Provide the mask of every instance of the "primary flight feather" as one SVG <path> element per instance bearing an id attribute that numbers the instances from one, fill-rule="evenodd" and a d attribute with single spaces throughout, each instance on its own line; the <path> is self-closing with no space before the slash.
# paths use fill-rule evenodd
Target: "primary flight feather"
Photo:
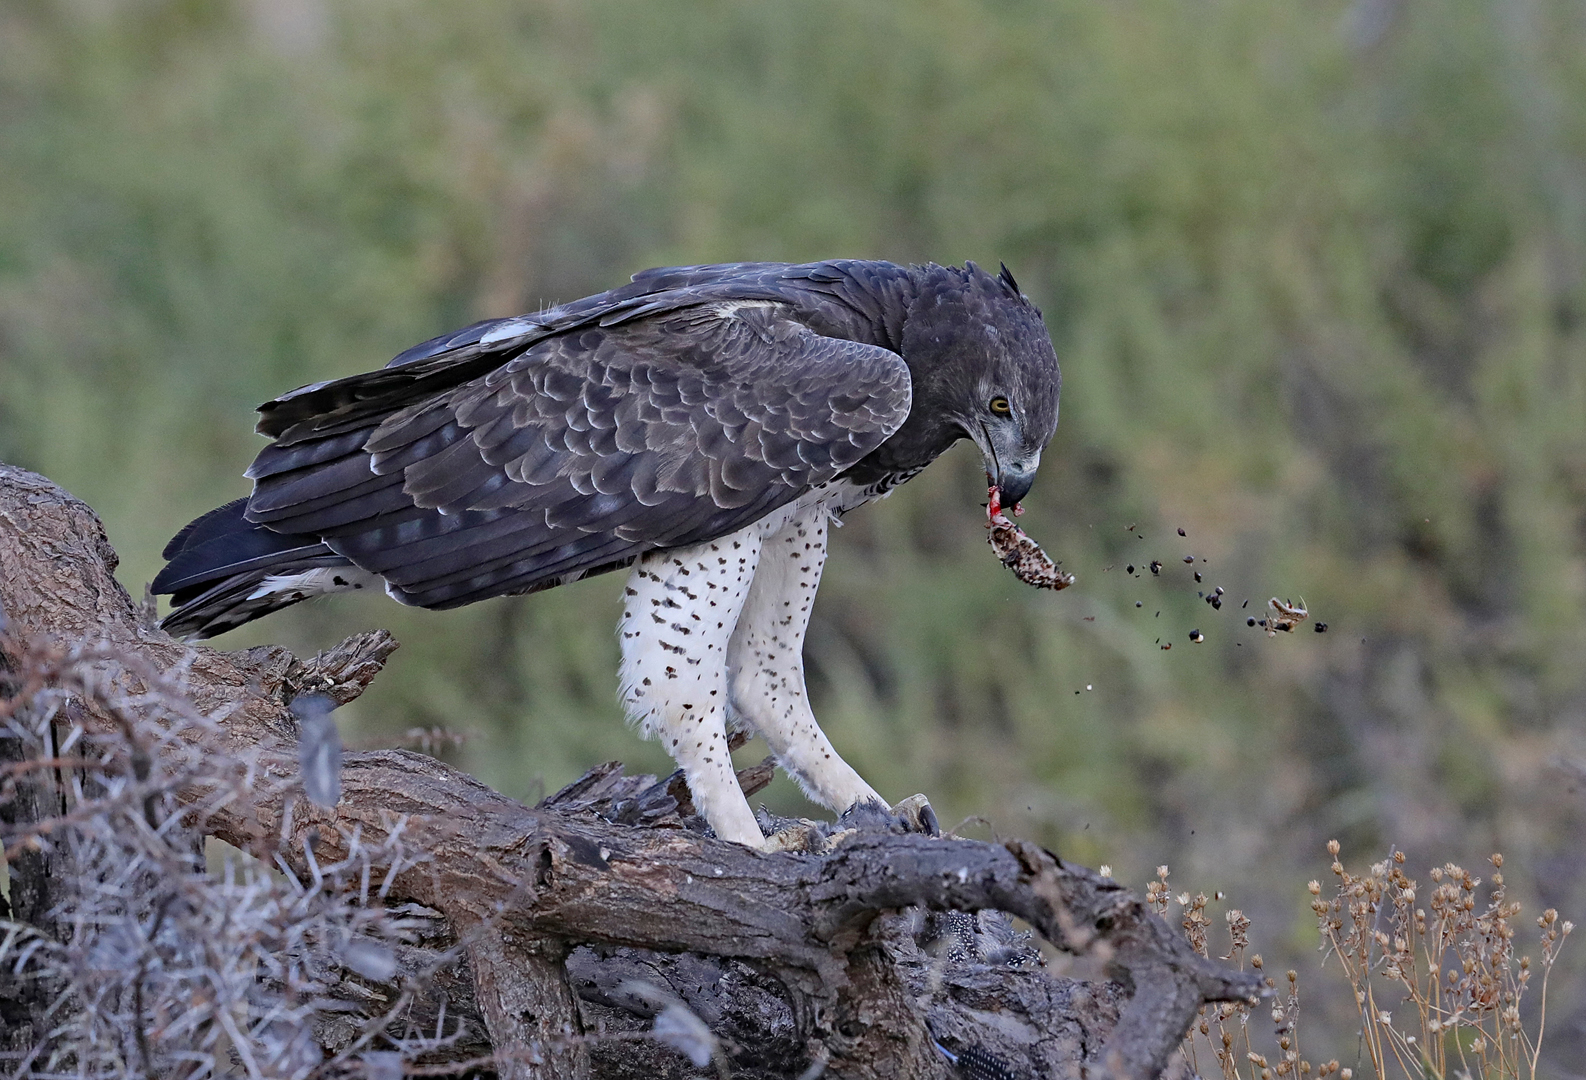
<path id="1" fill-rule="evenodd" d="M 253 493 L 195 520 L 170 541 L 154 591 L 173 595 L 164 628 L 206 638 L 316 594 L 378 586 L 403 603 L 445 609 L 504 594 L 531 592 L 630 565 L 620 630 L 622 699 L 630 719 L 679 761 L 697 804 L 719 837 L 758 846 L 764 839 L 736 781 L 727 747 L 729 729 L 757 731 L 810 796 L 837 810 L 880 797 L 836 754 L 808 710 L 802 667 L 802 641 L 825 556 L 829 520 L 890 492 L 962 437 L 976 441 L 1002 505 L 1014 506 L 1027 491 L 1058 418 L 1060 370 L 1041 317 L 1006 271 L 841 260 L 799 265 L 757 263 L 656 269 L 637 274 L 629 285 L 531 315 L 482 322 L 407 350 L 381 370 L 300 388 L 262 406 L 258 430 L 272 440 L 249 469 Z"/>

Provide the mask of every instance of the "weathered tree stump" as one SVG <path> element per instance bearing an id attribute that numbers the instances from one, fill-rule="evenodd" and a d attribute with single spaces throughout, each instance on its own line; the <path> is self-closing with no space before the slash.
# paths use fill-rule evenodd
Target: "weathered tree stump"
<path id="1" fill-rule="evenodd" d="M 1155 1077 L 1162 1074 L 1200 1005 L 1261 994 L 1260 980 L 1207 961 L 1122 886 L 1026 842 L 991 843 L 904 833 L 882 814 L 861 814 L 813 835 L 810 853 L 762 854 L 699 832 L 679 778 L 625 777 L 615 765 L 602 767 L 536 807 L 525 807 L 431 757 L 397 749 L 345 755 L 339 801 L 329 810 L 302 799 L 292 699 L 311 691 L 349 702 L 373 679 L 396 643 L 383 632 L 360 635 L 306 663 L 273 646 L 230 653 L 178 642 L 152 626 L 112 576 L 117 560 L 93 511 L 40 476 L 0 464 L 0 603 L 11 653 L 46 642 L 89 647 L 97 678 L 133 693 L 176 685 L 196 713 L 224 717 L 222 743 L 250 764 L 254 796 L 248 803 L 210 798 L 201 777 L 180 792 L 201 832 L 301 869 L 308 851 L 322 863 L 346 855 L 351 836 L 373 849 L 399 828 L 406 850 L 424 857 L 399 869 L 386 901 L 432 929 L 401 951 L 393 980 L 426 963 L 443 1002 L 419 997 L 409 1006 L 421 1020 L 442 1006 L 474 1027 L 447 1054 L 505 1077 L 624 1078 L 701 1075 L 677 1049 L 641 1035 L 668 1002 L 679 1001 L 707 1024 L 732 1075 L 751 1078 L 836 1077 Z M 1007 917 L 1022 919 L 1057 949 L 1106 958 L 1111 981 L 1080 982 L 1052 975 Z M 345 1012 L 322 1017 L 315 1034 L 332 1051 L 349 1018 L 395 997 L 377 981 L 348 977 Z M 74 702 L 74 720 L 93 736 L 113 735 L 123 723 L 87 694 Z M 25 858 L 11 861 L 12 896 L 30 897 L 42 870 Z M 5 827 L 41 811 L 10 786 Z M 21 918 L 48 920 L 33 900 Z"/>

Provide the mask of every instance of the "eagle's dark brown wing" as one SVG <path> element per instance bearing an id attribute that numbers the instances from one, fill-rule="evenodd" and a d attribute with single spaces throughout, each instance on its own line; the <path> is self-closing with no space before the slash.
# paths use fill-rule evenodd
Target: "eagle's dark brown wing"
<path id="1" fill-rule="evenodd" d="M 881 444 L 907 418 L 911 397 L 909 370 L 889 348 L 817 334 L 780 299 L 703 300 L 696 292 L 690 305 L 667 307 L 638 297 L 615 317 L 583 318 L 566 330 L 526 323 L 524 333 L 492 323 L 377 373 L 305 389 L 264 406 L 261 429 L 277 438 L 248 471 L 256 483 L 245 517 L 276 533 L 320 538 L 332 551 L 387 580 L 398 599 L 425 607 L 451 607 L 494 595 L 532 590 L 627 563 L 646 550 L 701 542 L 731 533 L 837 475 Z M 504 346 L 519 350 L 501 363 Z"/>

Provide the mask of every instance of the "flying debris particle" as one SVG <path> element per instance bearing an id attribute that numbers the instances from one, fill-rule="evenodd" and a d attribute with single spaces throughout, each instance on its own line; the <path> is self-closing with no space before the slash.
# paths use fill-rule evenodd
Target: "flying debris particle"
<path id="1" fill-rule="evenodd" d="M 1129 575 L 1133 575 L 1135 572 L 1135 566 L 1132 564 L 1128 564 L 1126 567 L 1126 571 Z"/>
<path id="2" fill-rule="evenodd" d="M 1224 594 L 1225 590 L 1220 586 L 1214 588 L 1215 594 L 1220 597 Z"/>
<path id="3" fill-rule="evenodd" d="M 1241 607 L 1242 609 L 1248 607 L 1249 600 L 1247 599 L 1242 603 Z"/>
<path id="4" fill-rule="evenodd" d="M 1296 605 L 1274 597 L 1268 600 L 1268 616 L 1266 623 L 1268 636 L 1275 636 L 1276 631 L 1290 632 L 1298 625 L 1309 618 L 1309 614 L 1304 606 L 1303 597 L 1300 604 Z"/>
<path id="5" fill-rule="evenodd" d="M 1194 571 L 1194 579 L 1197 583 L 1201 583 L 1203 579 L 1200 571 Z"/>
<path id="6" fill-rule="evenodd" d="M 1003 513 L 998 489 L 994 486 L 989 489 L 988 516 L 989 541 L 994 551 L 1005 565 L 1024 583 L 1040 588 L 1060 590 L 1074 584 L 1076 577 L 1063 571 L 1043 550 Z"/>
<path id="7" fill-rule="evenodd" d="M 1182 537 L 1186 537 L 1187 535 L 1185 529 L 1180 526 L 1177 530 L 1178 535 Z"/>
<path id="8" fill-rule="evenodd" d="M 1194 643 L 1202 643 L 1205 639 L 1203 633 L 1198 629 L 1192 629 L 1189 635 L 1190 641 Z"/>
<path id="9" fill-rule="evenodd" d="M 1083 621 L 1091 622 L 1095 621 L 1095 616 L 1083 616 Z"/>
<path id="10" fill-rule="evenodd" d="M 1194 555 L 1188 555 L 1183 558 L 1183 562 L 1186 564 L 1190 564 L 1194 562 Z"/>
<path id="11" fill-rule="evenodd" d="M 1160 611 L 1156 611 L 1154 618 L 1159 618 L 1161 613 Z"/>
<path id="12" fill-rule="evenodd" d="M 1134 532 L 1137 526 L 1137 523 L 1132 523 L 1127 527 L 1127 531 Z"/>
<path id="13" fill-rule="evenodd" d="M 1253 617 L 1249 617 L 1247 620 L 1247 626 L 1252 627 L 1256 626 L 1257 620 Z"/>
<path id="14" fill-rule="evenodd" d="M 1327 632 L 1328 624 L 1324 622 L 1317 622 L 1314 627 L 1315 632 L 1319 634 Z"/>
<path id="15" fill-rule="evenodd" d="M 1214 610 L 1220 610 L 1222 604 L 1221 597 L 1214 593 L 1206 597 L 1206 602 L 1212 606 Z"/>
<path id="16" fill-rule="evenodd" d="M 1142 608 L 1144 603 L 1140 601 L 1136 601 L 1135 606 L 1138 608 Z M 1318 625 L 1324 625 L 1323 623 Z"/>
<path id="17" fill-rule="evenodd" d="M 1167 643 L 1160 646 L 1161 650 L 1166 651 L 1172 648 L 1172 643 Z"/>
<path id="18" fill-rule="evenodd" d="M 1154 560 L 1148 565 L 1153 576 L 1159 576 L 1163 564 L 1158 560 Z"/>
<path id="19" fill-rule="evenodd" d="M 1092 684 L 1086 684 L 1085 689 L 1087 691 L 1092 691 L 1093 688 Z"/>

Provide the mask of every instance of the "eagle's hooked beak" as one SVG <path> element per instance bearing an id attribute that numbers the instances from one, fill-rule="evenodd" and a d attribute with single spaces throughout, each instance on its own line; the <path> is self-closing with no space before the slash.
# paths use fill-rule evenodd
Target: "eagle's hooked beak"
<path id="1" fill-rule="evenodd" d="M 981 451 L 989 482 L 999 490 L 1000 504 L 1011 511 L 1029 491 L 1033 485 L 1040 458 L 1040 452 L 1028 453 L 1008 439 L 997 439 L 982 422 L 970 435 Z"/>
<path id="2" fill-rule="evenodd" d="M 1010 508 L 1015 507 L 1029 491 L 1035 479 L 1037 460 L 1027 465 L 1017 462 L 1006 463 L 993 476 L 993 480 L 999 491 L 1003 505 Z"/>

